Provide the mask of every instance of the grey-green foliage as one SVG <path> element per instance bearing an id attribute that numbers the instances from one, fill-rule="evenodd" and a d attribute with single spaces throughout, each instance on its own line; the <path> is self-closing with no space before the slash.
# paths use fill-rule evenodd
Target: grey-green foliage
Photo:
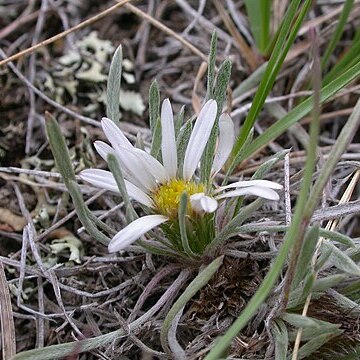
<path id="1" fill-rule="evenodd" d="M 323 333 L 330 333 L 338 329 L 340 325 L 313 318 L 306 316 L 301 315 L 292 313 L 285 313 L 280 317 L 285 321 L 291 325 L 296 328 L 302 328 L 305 333 L 304 340 L 308 340 L 311 339 L 310 334 L 313 336 L 317 336 Z M 291 340 L 295 340 L 293 336 L 291 336 Z"/>
<path id="2" fill-rule="evenodd" d="M 222 185 L 226 185 L 228 181 L 230 175 L 231 175 L 235 168 L 239 163 L 242 157 L 243 152 L 245 151 L 251 142 L 253 138 L 254 133 L 254 129 L 251 129 L 247 138 L 243 146 L 235 156 L 234 159 L 231 164 L 228 168 Z"/>
<path id="3" fill-rule="evenodd" d="M 62 176 L 64 183 L 68 190 L 72 198 L 75 209 L 82 224 L 89 233 L 92 236 L 100 242 L 106 245 L 109 243 L 110 239 L 99 230 L 92 219 L 91 213 L 83 200 L 80 189 L 75 180 L 75 174 L 71 162 L 70 155 L 60 128 L 56 120 L 50 113 L 46 113 L 46 131 L 50 146 L 58 169 Z M 106 224 L 104 224 L 98 219 L 96 219 L 97 225 L 101 225 L 101 228 L 107 229 Z"/>
<path id="4" fill-rule="evenodd" d="M 107 85 L 107 100 L 106 109 L 107 117 L 112 120 L 117 124 L 119 124 L 120 114 L 120 91 L 121 85 L 122 63 L 122 48 L 120 45 L 116 50 L 113 57 L 111 62 L 110 67 Z"/>
<path id="5" fill-rule="evenodd" d="M 284 159 L 284 157 L 291 151 L 287 149 L 280 151 L 273 155 L 267 160 L 263 162 L 255 172 L 252 177 L 251 179 L 253 180 L 258 179 L 263 179 L 264 176 L 269 173 L 269 172 L 273 167 L 275 165 L 280 161 Z"/>
<path id="6" fill-rule="evenodd" d="M 312 298 L 315 299 L 329 289 L 330 289 L 344 281 L 347 277 L 347 275 L 341 274 L 330 275 L 319 279 L 315 279 L 315 272 L 310 272 L 303 281 L 302 285 L 290 292 L 289 300 L 288 304 L 287 309 L 293 309 L 303 305 L 306 298 L 312 292 Z"/>
<path id="7" fill-rule="evenodd" d="M 211 179 L 210 178 L 211 166 L 212 166 L 218 134 L 218 123 L 219 117 L 222 112 L 230 79 L 231 73 L 232 64 L 230 59 L 226 59 L 221 65 L 218 72 L 214 86 L 213 97 L 217 104 L 217 113 L 214 125 L 207 144 L 205 148 L 204 153 L 201 160 L 200 173 L 200 177 L 201 181 L 207 185 L 209 185 Z"/>
<path id="8" fill-rule="evenodd" d="M 126 217 L 128 221 L 129 222 L 130 222 L 138 217 L 133 207 L 128 195 L 123 175 L 121 168 L 115 155 L 113 154 L 109 154 L 107 158 L 108 166 L 114 177 L 118 187 L 120 193 L 124 202 L 126 211 Z"/>
<path id="9" fill-rule="evenodd" d="M 151 84 L 149 91 L 149 117 L 150 129 L 153 135 L 157 119 L 160 117 L 160 92 L 158 87 L 158 83 L 155 79 Z"/>
<path id="10" fill-rule="evenodd" d="M 208 59 L 208 63 L 207 84 L 207 92 L 206 99 L 208 100 L 213 98 L 214 90 L 215 70 L 216 66 L 216 62 L 217 42 L 217 33 L 215 30 L 212 34 L 212 36 L 210 46 L 210 50 Z"/>
<path id="11" fill-rule="evenodd" d="M 272 324 L 271 328 L 271 332 L 274 338 L 275 346 L 275 360 L 281 360 L 285 359 L 287 354 L 287 350 L 289 345 L 288 333 L 287 328 L 284 322 L 280 319 L 275 319 Z"/>
<path id="12" fill-rule="evenodd" d="M 330 242 L 324 241 L 321 246 L 323 251 L 330 251 L 330 256 L 328 260 L 330 264 L 334 266 L 343 272 L 356 276 L 360 276 L 360 267 L 343 251 L 338 248 Z"/>
<path id="13" fill-rule="evenodd" d="M 176 143 L 177 145 L 178 167 L 178 171 L 179 177 L 182 173 L 183 169 L 183 165 L 185 154 L 186 148 L 191 135 L 192 129 L 192 124 L 190 120 L 189 120 L 182 126 L 179 132 Z"/>
<path id="14" fill-rule="evenodd" d="M 75 181 L 75 173 L 71 161 L 69 152 L 60 128 L 56 120 L 50 113 L 46 113 L 46 131 L 49 142 L 55 161 L 57 167 L 62 176 L 64 182 L 66 187 L 70 181 Z"/>
<path id="15" fill-rule="evenodd" d="M 321 333 L 317 336 L 312 338 L 307 342 L 299 348 L 297 359 L 304 359 L 312 354 L 319 349 L 325 344 L 335 337 L 340 335 L 343 331 L 339 329 L 334 329 L 333 331 L 326 333 Z M 293 359 L 292 358 L 292 354 L 291 354 L 286 358 L 289 360 Z"/>
<path id="16" fill-rule="evenodd" d="M 184 121 L 185 107 L 186 106 L 182 106 L 179 113 L 176 115 L 175 120 L 174 128 L 176 140 L 178 137 L 179 133 Z"/>
<path id="17" fill-rule="evenodd" d="M 154 157 L 158 159 L 160 155 L 161 143 L 161 132 L 160 109 L 160 92 L 158 86 L 157 80 L 154 80 L 151 85 L 149 91 L 149 118 L 150 128 L 152 135 L 152 140 L 150 154 Z"/>
<path id="18" fill-rule="evenodd" d="M 304 279 L 304 278 L 311 270 L 311 261 L 313 257 L 319 237 L 319 226 L 312 226 L 308 231 L 305 237 L 296 268 L 293 282 L 292 283 L 292 287 L 295 288 L 299 285 L 300 281 Z"/>

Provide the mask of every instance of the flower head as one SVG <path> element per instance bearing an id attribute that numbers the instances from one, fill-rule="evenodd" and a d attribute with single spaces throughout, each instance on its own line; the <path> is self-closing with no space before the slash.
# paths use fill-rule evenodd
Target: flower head
<path id="1" fill-rule="evenodd" d="M 239 181 L 225 186 L 217 187 L 215 185 L 207 186 L 199 181 L 195 174 L 214 125 L 217 112 L 217 103 L 213 100 L 209 100 L 202 108 L 195 123 L 187 145 L 182 166 L 178 166 L 178 152 L 175 135 L 174 118 L 170 102 L 167 98 L 162 104 L 161 113 L 161 162 L 145 151 L 134 147 L 116 125 L 109 119 L 103 118 L 101 123 L 104 132 L 111 146 L 101 141 L 96 141 L 94 145 L 100 156 L 106 160 L 109 154 L 115 155 L 122 170 L 128 195 L 143 206 L 148 214 L 135 220 L 115 235 L 109 245 L 109 252 L 119 251 L 135 241 L 150 230 L 166 222 L 178 229 L 178 211 L 182 194 L 186 193 L 189 199 L 187 210 L 187 219 L 191 224 L 189 232 L 190 237 L 197 236 L 197 228 L 203 228 L 201 221 L 205 215 L 215 212 L 218 206 L 218 202 L 225 198 L 236 197 L 247 195 L 256 196 L 271 200 L 278 200 L 279 196 L 275 190 L 280 190 L 282 186 L 274 182 L 263 180 Z M 223 167 L 231 152 L 235 139 L 234 125 L 229 115 L 223 114 L 219 119 L 217 147 L 211 170 L 211 177 L 215 176 Z M 116 182 L 111 172 L 98 169 L 89 169 L 81 172 L 79 177 L 95 186 L 115 192 L 119 192 Z M 175 240 L 174 248 L 180 248 Z"/>

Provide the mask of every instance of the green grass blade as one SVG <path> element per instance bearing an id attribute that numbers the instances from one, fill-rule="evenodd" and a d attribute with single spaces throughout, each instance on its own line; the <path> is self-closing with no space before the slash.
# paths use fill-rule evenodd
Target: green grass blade
<path id="1" fill-rule="evenodd" d="M 328 63 L 329 59 L 331 55 L 335 49 L 337 44 L 340 39 L 347 21 L 349 15 L 354 3 L 354 0 L 346 0 L 343 6 L 343 10 L 340 16 L 339 21 L 337 25 L 334 33 L 328 45 L 322 58 L 322 62 L 321 63 L 322 69 L 325 69 Z"/>
<path id="2" fill-rule="evenodd" d="M 284 313 L 281 317 L 282 319 L 291 325 L 298 328 L 314 328 L 318 329 L 322 328 L 324 331 L 328 332 L 338 328 L 340 326 L 339 325 L 331 323 L 321 320 L 298 314 L 292 313 Z"/>
<path id="3" fill-rule="evenodd" d="M 301 1 L 297 0 L 293 0 L 290 4 L 285 16 L 280 30 L 279 35 L 267 66 L 254 98 L 252 105 L 246 118 L 239 137 L 234 146 L 232 154 L 233 158 L 237 154 L 244 144 L 247 138 L 249 133 L 255 122 L 273 85 L 288 52 L 295 39 L 297 33 L 312 2 L 311 0 L 306 0 L 297 17 L 297 11 Z M 289 34 L 289 29 L 291 30 Z"/>
<path id="4" fill-rule="evenodd" d="M 271 141 L 285 132 L 290 127 L 305 116 L 308 115 L 312 108 L 313 97 L 309 97 L 296 107 L 284 117 L 268 128 L 265 132 L 255 139 L 253 141 L 245 150 L 240 160 L 241 161 L 249 157 Z M 360 62 L 359 62 L 339 77 L 329 84 L 323 87 L 321 94 L 320 101 L 322 104 L 330 100 L 332 96 L 342 89 L 358 77 L 360 76 Z"/>
<path id="5" fill-rule="evenodd" d="M 350 49 L 346 53 L 330 70 L 330 71 L 325 74 L 323 82 L 326 85 L 341 75 L 347 70 L 359 62 L 360 58 L 360 39 L 355 40 L 354 41 Z"/>
<path id="6" fill-rule="evenodd" d="M 346 150 L 348 145 L 356 134 L 358 129 L 360 125 L 360 98 L 356 104 L 353 111 L 345 125 L 344 125 L 333 146 L 328 158 L 323 167 L 316 181 L 309 197 L 308 207 L 312 212 L 316 207 L 317 203 L 321 196 L 323 189 L 326 185 L 330 177 L 342 155 Z M 360 62 L 357 66 L 360 73 Z"/>
<path id="7" fill-rule="evenodd" d="M 253 35 L 257 46 L 260 52 L 264 55 L 269 42 L 270 32 L 271 0 L 245 0 L 245 4 L 247 13 L 249 18 L 250 26 Z"/>

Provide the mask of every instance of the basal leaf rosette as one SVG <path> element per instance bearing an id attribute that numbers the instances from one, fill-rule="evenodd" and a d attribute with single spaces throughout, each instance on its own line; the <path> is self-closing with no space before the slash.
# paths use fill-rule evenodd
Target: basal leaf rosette
<path id="1" fill-rule="evenodd" d="M 185 215 L 186 236 L 191 253 L 195 256 L 200 255 L 216 235 L 215 214 L 220 202 L 225 199 L 248 195 L 271 200 L 278 200 L 279 196 L 276 191 L 283 187 L 279 184 L 265 180 L 238 181 L 224 186 L 217 186 L 214 181 L 209 181 L 207 186 L 198 179 L 196 171 L 210 137 L 216 119 L 217 105 L 215 100 L 209 100 L 202 108 L 195 123 L 186 147 L 183 163 L 179 167 L 177 143 L 175 135 L 174 118 L 170 102 L 167 98 L 162 104 L 161 113 L 161 162 L 145 151 L 133 146 L 123 133 L 113 121 L 107 118 L 102 118 L 101 126 L 111 146 L 101 141 L 96 141 L 94 145 L 100 156 L 106 161 L 109 154 L 115 154 L 123 174 L 126 188 L 130 198 L 142 205 L 145 214 L 130 223 L 115 235 L 109 244 L 108 248 L 111 253 L 122 250 L 155 228 L 160 226 L 164 235 L 164 243 L 177 252 L 184 253 L 183 243 L 181 239 L 179 219 L 179 209 L 182 196 L 186 194 L 188 199 Z M 217 146 L 213 161 L 210 175 L 212 180 L 221 169 L 230 155 L 235 139 L 234 126 L 232 120 L 228 114 L 223 114 L 219 117 Z M 87 169 L 80 173 L 81 179 L 88 182 L 97 187 L 119 193 L 118 187 L 114 177 L 110 171 L 98 169 Z"/>

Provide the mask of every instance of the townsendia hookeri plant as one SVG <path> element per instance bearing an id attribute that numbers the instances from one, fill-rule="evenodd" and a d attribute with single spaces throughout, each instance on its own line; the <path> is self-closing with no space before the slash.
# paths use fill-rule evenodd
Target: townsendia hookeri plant
<path id="1" fill-rule="evenodd" d="M 107 160 L 109 155 L 114 155 L 123 174 L 125 186 L 128 196 L 143 206 L 144 215 L 132 221 L 113 237 L 108 247 L 110 252 L 122 250 L 145 234 L 156 227 L 160 227 L 163 232 L 161 243 L 172 250 L 191 256 L 201 255 L 217 234 L 216 221 L 217 209 L 223 206 L 224 200 L 244 196 L 260 197 L 269 200 L 278 200 L 279 196 L 276 191 L 283 187 L 279 184 L 265 180 L 236 181 L 224 186 L 216 186 L 215 176 L 221 169 L 230 155 L 235 137 L 234 127 L 230 116 L 225 113 L 220 116 L 217 127 L 217 147 L 213 158 L 209 180 L 202 182 L 199 177 L 197 170 L 215 123 L 217 115 L 217 104 L 215 100 L 208 100 L 202 108 L 196 120 L 187 144 L 181 148 L 177 148 L 172 107 L 169 100 L 165 99 L 161 105 L 161 162 L 146 151 L 133 146 L 113 121 L 107 118 L 102 118 L 102 128 L 111 146 L 101 141 L 95 142 L 95 147 L 100 156 Z M 121 192 L 111 171 L 96 169 L 89 169 L 81 172 L 80 177 L 84 180 L 101 188 L 116 192 Z M 183 159 L 179 159 L 178 153 L 184 153 Z"/>

